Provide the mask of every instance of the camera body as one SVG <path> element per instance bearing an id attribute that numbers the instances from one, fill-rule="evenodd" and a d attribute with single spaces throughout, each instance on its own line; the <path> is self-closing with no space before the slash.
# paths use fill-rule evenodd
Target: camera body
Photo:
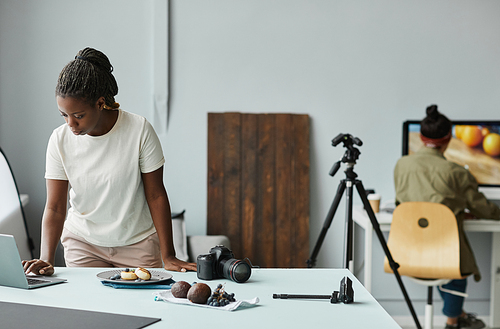
<path id="1" fill-rule="evenodd" d="M 239 283 L 247 281 L 251 274 L 251 269 L 248 263 L 244 261 L 235 259 L 232 251 L 223 245 L 219 245 L 210 249 L 209 253 L 200 255 L 197 258 L 197 275 L 199 279 L 206 280 L 211 280 L 221 278 L 229 279 Z"/>

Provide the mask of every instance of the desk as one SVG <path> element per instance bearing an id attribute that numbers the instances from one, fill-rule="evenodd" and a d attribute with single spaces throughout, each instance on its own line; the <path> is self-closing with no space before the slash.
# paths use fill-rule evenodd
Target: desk
<path id="1" fill-rule="evenodd" d="M 471 232 L 493 232 L 492 245 L 491 272 L 490 314 L 490 327 L 500 327 L 500 222 L 491 220 L 464 220 L 464 230 Z M 353 207 L 353 221 L 365 230 L 364 263 L 365 265 L 364 282 L 365 287 L 370 293 L 371 289 L 372 265 L 372 257 L 373 229 L 369 218 L 362 205 Z M 392 220 L 392 213 L 382 211 L 376 214 L 376 218 L 379 223 L 381 231 L 386 232 L 390 231 L 390 227 Z"/>
<path id="2" fill-rule="evenodd" d="M 311 326 L 322 328 L 401 328 L 367 291 L 363 286 L 347 269 L 253 269 L 251 278 L 246 283 L 240 284 L 227 280 L 203 281 L 213 289 L 220 283 L 225 283 L 227 291 L 234 292 L 237 299 L 248 299 L 259 297 L 260 301 L 256 306 L 231 312 L 176 304 L 160 301 L 154 301 L 154 289 L 114 289 L 101 284 L 95 275 L 106 269 L 90 268 L 56 268 L 56 275 L 68 279 L 67 283 L 30 290 L 5 287 L 0 287 L 0 301 L 31 304 L 76 309 L 162 318 L 162 320 L 146 328 L 221 328 L 234 326 L 238 328 L 307 328 Z M 280 300 L 271 298 L 273 293 L 322 294 L 330 294 L 335 290 L 339 290 L 340 281 L 346 275 L 353 281 L 354 297 L 355 302 L 351 304 L 332 304 L 327 300 Z M 172 272 L 174 281 L 200 282 L 194 272 L 180 273 Z"/>

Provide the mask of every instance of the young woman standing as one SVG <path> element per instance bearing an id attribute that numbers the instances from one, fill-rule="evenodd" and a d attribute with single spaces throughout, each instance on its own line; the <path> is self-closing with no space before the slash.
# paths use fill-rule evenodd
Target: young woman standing
<path id="1" fill-rule="evenodd" d="M 42 221 L 41 258 L 23 262 L 25 271 L 39 274 L 50 275 L 55 271 L 53 267 L 58 240 L 63 243 L 66 266 L 99 267 L 163 267 L 168 270 L 179 271 L 196 270 L 196 264 L 184 262 L 176 258 L 172 236 L 171 212 L 168 198 L 163 182 L 163 165 L 165 161 L 159 140 L 150 123 L 144 118 L 120 109 L 114 97 L 118 92 L 118 86 L 112 73 L 113 68 L 105 54 L 92 48 L 86 48 L 78 52 L 74 59 L 64 67 L 59 76 L 56 88 L 56 99 L 59 111 L 66 123 L 55 129 L 50 137 L 46 158 L 46 173 L 47 199 Z M 67 208 L 69 189 L 69 210 Z"/>

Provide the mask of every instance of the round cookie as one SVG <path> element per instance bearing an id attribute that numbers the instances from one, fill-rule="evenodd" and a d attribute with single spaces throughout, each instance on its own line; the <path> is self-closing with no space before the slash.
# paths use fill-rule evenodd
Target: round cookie
<path id="1" fill-rule="evenodd" d="M 151 274 L 148 270 L 141 267 L 138 267 L 135 271 L 136 276 L 141 279 L 145 281 L 150 280 L 151 278 Z"/>
<path id="2" fill-rule="evenodd" d="M 138 278 L 135 272 L 133 271 L 121 271 L 121 273 L 120 275 L 123 280 L 136 280 Z"/>

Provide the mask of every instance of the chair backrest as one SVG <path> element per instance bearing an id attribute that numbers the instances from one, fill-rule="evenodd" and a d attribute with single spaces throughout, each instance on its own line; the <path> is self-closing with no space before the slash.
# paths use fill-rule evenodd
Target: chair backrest
<path id="1" fill-rule="evenodd" d="M 16 183 L 9 164 L 2 150 L 0 148 L 0 233 L 14 235 L 20 255 L 22 259 L 29 259 L 33 258 L 23 211 Z"/>
<path id="2" fill-rule="evenodd" d="M 455 215 L 447 206 L 438 203 L 424 202 L 406 202 L 399 205 L 394 212 L 387 245 L 395 262 L 400 265 L 398 271 L 400 275 L 429 279 L 457 279 L 462 278 L 460 270 L 460 248 L 458 227 Z M 384 272 L 393 273 L 386 257 L 384 264 Z"/>

